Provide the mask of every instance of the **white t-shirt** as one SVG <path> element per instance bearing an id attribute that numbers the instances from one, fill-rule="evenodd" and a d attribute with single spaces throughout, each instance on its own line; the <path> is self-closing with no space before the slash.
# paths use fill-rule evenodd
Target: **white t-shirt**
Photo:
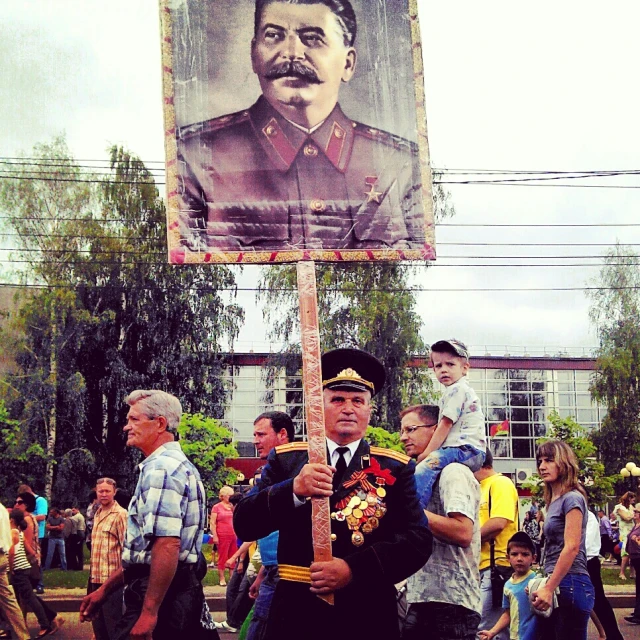
<path id="1" fill-rule="evenodd" d="M 432 554 L 424 567 L 407 580 L 407 603 L 440 602 L 459 605 L 480 614 L 482 610 L 480 592 L 479 562 L 481 541 L 479 519 L 480 487 L 469 468 L 458 463 L 451 463 L 443 469 L 434 487 L 431 499 L 427 506 L 427 510 L 442 516 L 454 513 L 461 513 L 473 522 L 472 543 L 466 548 L 444 542 L 434 536 Z"/>
<path id="2" fill-rule="evenodd" d="M 454 423 L 442 447 L 459 447 L 465 445 L 470 445 L 479 450 L 485 452 L 487 446 L 484 416 L 478 396 L 468 383 L 464 375 L 460 380 L 445 388 L 439 403 L 439 418 L 447 417 Z"/>
<path id="3" fill-rule="evenodd" d="M 601 544 L 600 529 L 598 520 L 594 513 L 590 509 L 587 513 L 587 519 L 586 536 L 585 540 L 587 561 L 595 557 L 599 556 Z"/>

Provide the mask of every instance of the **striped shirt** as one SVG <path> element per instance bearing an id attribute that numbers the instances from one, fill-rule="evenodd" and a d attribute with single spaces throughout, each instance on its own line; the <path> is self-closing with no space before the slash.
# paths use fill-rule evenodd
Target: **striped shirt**
<path id="1" fill-rule="evenodd" d="M 24 570 L 31 570 L 31 565 L 27 558 L 26 551 L 24 545 L 24 533 L 21 531 L 19 531 L 19 542 L 14 546 L 13 571 Z"/>
<path id="2" fill-rule="evenodd" d="M 126 529 L 127 511 L 116 502 L 106 511 L 101 506 L 95 515 L 91 541 L 91 551 L 90 582 L 97 584 L 103 584 L 113 572 L 120 568 Z"/>
<path id="3" fill-rule="evenodd" d="M 129 507 L 125 542 L 122 561 L 124 567 L 135 564 L 151 564 L 151 542 L 156 537 L 180 537 L 179 561 L 189 564 L 196 563 L 201 549 L 206 517 L 206 497 L 199 473 L 192 463 L 188 460 L 177 442 L 169 442 L 159 447 L 139 465 L 140 475 L 134 495 Z"/>

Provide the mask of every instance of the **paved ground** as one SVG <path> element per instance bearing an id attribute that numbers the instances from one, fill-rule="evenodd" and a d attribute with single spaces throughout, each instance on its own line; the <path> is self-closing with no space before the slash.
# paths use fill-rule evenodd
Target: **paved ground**
<path id="1" fill-rule="evenodd" d="M 54 636 L 57 640 L 91 640 L 92 636 L 91 626 L 85 623 L 81 624 L 78 620 L 78 614 L 74 613 L 64 613 L 59 615 L 64 617 L 65 623 L 59 633 Z M 640 640 L 640 625 L 630 625 L 623 620 L 623 616 L 630 612 L 626 609 L 616 609 L 616 614 L 618 619 L 621 632 L 626 640 Z M 33 614 L 29 615 L 30 630 L 34 638 L 38 631 L 38 627 Z M 594 628 L 591 624 L 589 628 L 588 640 L 598 640 L 598 636 Z M 224 633 L 220 635 L 221 640 L 232 640 L 237 639 L 237 634 L 232 634 Z M 220 620 L 225 616 L 221 613 L 215 613 L 215 619 Z M 302 635 L 300 640 L 305 640 Z"/>

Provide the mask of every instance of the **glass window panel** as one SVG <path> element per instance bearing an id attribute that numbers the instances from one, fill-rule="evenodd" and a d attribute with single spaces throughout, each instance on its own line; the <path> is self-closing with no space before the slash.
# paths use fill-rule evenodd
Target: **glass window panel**
<path id="1" fill-rule="evenodd" d="M 497 408 L 493 407 L 486 410 L 486 417 L 487 421 L 492 422 L 503 422 L 506 418 L 506 408 Z"/>
<path id="2" fill-rule="evenodd" d="M 528 423 L 523 423 L 511 422 L 510 429 L 512 437 L 527 437 L 531 436 L 531 425 Z"/>
<path id="3" fill-rule="evenodd" d="M 524 392 L 528 391 L 528 384 L 527 382 L 515 381 L 510 381 L 509 386 L 510 389 L 512 393 L 515 392 Z"/>
<path id="4" fill-rule="evenodd" d="M 510 417 L 511 421 L 516 422 L 528 422 L 530 419 L 530 410 L 527 408 L 512 408 L 510 412 Z"/>
<path id="5" fill-rule="evenodd" d="M 573 375 L 573 371 L 567 370 L 557 370 L 556 372 L 555 370 L 557 380 L 560 381 L 567 381 L 571 380 L 571 382 L 574 378 Z"/>
<path id="6" fill-rule="evenodd" d="M 492 453 L 494 457 L 499 458 L 506 458 L 510 457 L 510 438 L 495 438 L 490 441 L 490 448 Z"/>
<path id="7" fill-rule="evenodd" d="M 532 394 L 531 398 L 532 400 L 532 405 L 535 406 L 540 407 L 545 406 L 545 395 L 540 393 L 536 394 Z"/>
<path id="8" fill-rule="evenodd" d="M 592 371 L 584 370 L 577 370 L 576 369 L 575 374 L 576 381 L 582 381 L 580 382 L 590 381 L 591 377 L 592 377 L 593 373 Z"/>
<path id="9" fill-rule="evenodd" d="M 534 457 L 533 441 L 527 437 L 526 439 L 512 438 L 512 444 L 513 458 L 528 458 L 530 459 Z"/>
<path id="10" fill-rule="evenodd" d="M 561 407 L 570 407 L 575 406 L 575 398 L 573 394 L 567 394 L 560 393 L 558 396 L 558 405 Z"/>
<path id="11" fill-rule="evenodd" d="M 543 370 L 531 370 L 530 373 L 530 379 L 533 381 L 543 381 L 547 379 L 547 372 Z"/>
<path id="12" fill-rule="evenodd" d="M 575 417 L 575 409 L 561 408 L 557 411 L 560 417 L 560 418 Z"/>
<path id="13" fill-rule="evenodd" d="M 547 435 L 547 427 L 546 423 L 540 422 L 536 422 L 533 426 L 533 434 L 535 438 L 543 437 Z"/>
<path id="14" fill-rule="evenodd" d="M 506 388 L 507 382 L 503 380 L 486 380 L 486 388 L 488 391 L 493 390 L 503 390 Z"/>
<path id="15" fill-rule="evenodd" d="M 487 393 L 487 406 L 505 406 L 506 402 L 506 398 L 505 394 Z"/>
<path id="16" fill-rule="evenodd" d="M 573 391 L 574 387 L 573 383 L 567 383 L 559 382 L 558 385 L 558 391 L 562 392 Z"/>
<path id="17" fill-rule="evenodd" d="M 546 410 L 544 409 L 534 409 L 532 413 L 533 420 L 536 422 L 543 422 L 546 418 Z"/>
<path id="18" fill-rule="evenodd" d="M 510 405 L 519 407 L 524 406 L 529 406 L 531 401 L 531 397 L 527 394 L 519 393 L 512 393 L 510 396 Z"/>
<path id="19" fill-rule="evenodd" d="M 545 382 L 534 381 L 533 383 L 532 381 L 531 387 L 533 391 L 544 391 L 546 386 Z"/>
<path id="20" fill-rule="evenodd" d="M 588 392 L 590 388 L 590 383 L 576 383 L 576 389 L 577 391 Z"/>
<path id="21" fill-rule="evenodd" d="M 597 409 L 578 409 L 577 416 L 577 420 L 580 424 L 597 422 Z"/>
<path id="22" fill-rule="evenodd" d="M 487 379 L 506 380 L 508 375 L 507 370 L 503 369 L 487 369 L 486 372 Z"/>
<path id="23" fill-rule="evenodd" d="M 577 406 L 579 407 L 586 408 L 590 408 L 592 405 L 591 396 L 586 394 L 577 394 L 576 398 L 577 400 Z"/>
<path id="24" fill-rule="evenodd" d="M 521 380 L 526 381 L 528 378 L 528 371 L 521 369 L 509 369 L 509 380 Z"/>
<path id="25" fill-rule="evenodd" d="M 255 391 L 251 391 L 239 390 L 236 389 L 232 394 L 232 398 L 234 405 L 240 404 L 241 405 L 250 403 L 255 406 L 257 402 L 258 397 Z"/>

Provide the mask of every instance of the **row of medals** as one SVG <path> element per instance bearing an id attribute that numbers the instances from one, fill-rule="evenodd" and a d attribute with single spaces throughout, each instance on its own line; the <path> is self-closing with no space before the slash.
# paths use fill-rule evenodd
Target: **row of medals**
<path id="1" fill-rule="evenodd" d="M 346 522 L 349 529 L 353 532 L 351 538 L 352 544 L 358 547 L 364 543 L 364 534 L 369 534 L 379 526 L 379 520 L 387 513 L 387 507 L 383 501 L 386 494 L 385 486 L 379 486 L 374 490 L 367 491 L 362 488 L 353 491 L 336 504 L 336 511 L 331 513 L 331 518 L 339 522 Z M 376 480 L 379 485 L 384 484 L 384 480 L 380 478 Z"/>

